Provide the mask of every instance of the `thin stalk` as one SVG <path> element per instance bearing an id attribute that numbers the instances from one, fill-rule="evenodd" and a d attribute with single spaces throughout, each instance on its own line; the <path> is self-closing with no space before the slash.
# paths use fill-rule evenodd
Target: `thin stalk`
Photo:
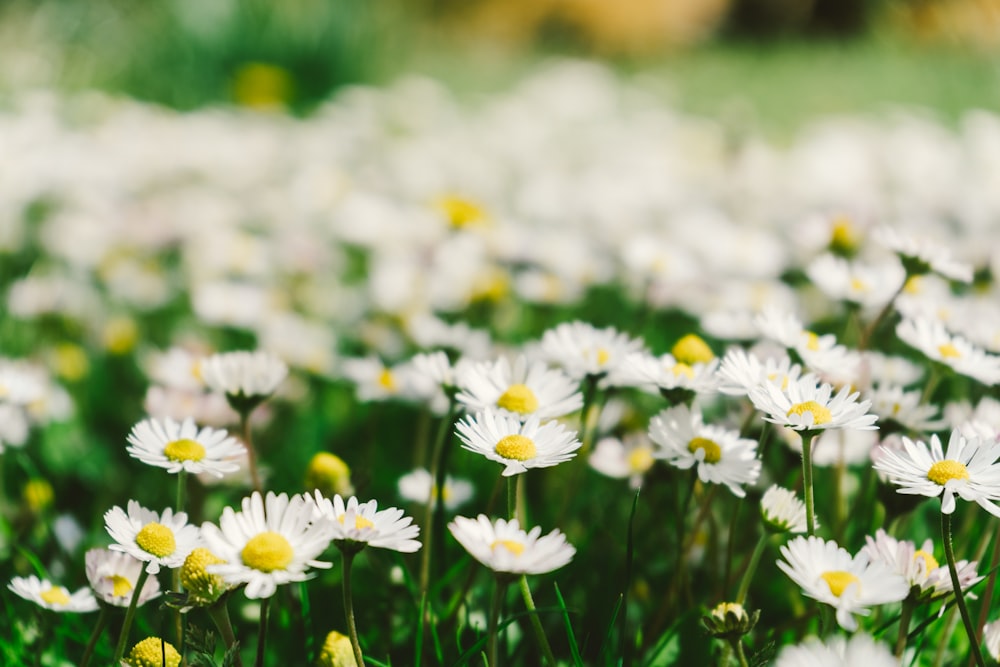
<path id="1" fill-rule="evenodd" d="M 235 634 L 232 627 L 228 610 L 227 597 L 225 595 L 216 602 L 206 608 L 206 611 L 218 630 L 225 644 L 227 651 L 237 642 Z M 242 667 L 242 658 L 238 651 L 234 654 L 235 660 L 235 667 Z"/>
<path id="2" fill-rule="evenodd" d="M 980 611 L 979 619 L 976 627 L 979 629 L 978 637 L 987 621 L 996 584 L 998 567 L 1000 564 L 1000 530 L 994 528 L 994 532 L 996 533 L 991 560 L 987 585 L 984 593 Z"/>
<path id="3" fill-rule="evenodd" d="M 876 317 L 862 333 L 858 346 L 859 350 L 866 350 L 872 338 L 880 325 L 886 318 L 892 310 L 895 302 L 904 289 L 910 276 L 908 274 L 902 284 L 893 295 Z"/>
<path id="4" fill-rule="evenodd" d="M 508 521 L 517 518 L 517 489 L 516 491 L 517 482 L 516 477 L 520 477 L 520 475 L 507 477 L 507 511 Z"/>
<path id="5" fill-rule="evenodd" d="M 901 662 L 906 648 L 908 632 L 913 613 L 916 607 L 916 602 L 908 596 L 902 603 L 901 612 L 898 623 L 898 633 L 894 653 L 897 659 Z"/>
<path id="6" fill-rule="evenodd" d="M 720 597 L 724 595 L 724 591 L 728 588 L 732 571 L 732 562 L 735 555 L 735 544 L 736 532 L 738 524 L 739 511 L 742 506 L 742 498 L 737 498 L 730 517 L 726 553 L 724 564 L 724 575 L 722 579 L 720 592 L 718 594 Z"/>
<path id="7" fill-rule="evenodd" d="M 422 553 L 420 576 L 420 589 L 422 593 L 426 593 L 429 586 L 434 514 L 444 487 L 445 472 L 441 467 L 442 452 L 449 432 L 451 428 L 455 412 L 455 400 L 451 399 L 448 411 L 440 423 L 432 449 L 429 471 L 432 485 L 424 519 L 422 531 L 424 546 Z"/>
<path id="8" fill-rule="evenodd" d="M 343 569 L 342 580 L 344 609 L 353 650 L 358 667 L 364 667 L 364 661 L 356 627 L 351 585 L 351 567 L 356 553 L 345 550 L 342 551 L 343 561 Z"/>
<path id="9" fill-rule="evenodd" d="M 753 552 L 749 563 L 742 577 L 735 601 L 738 604 L 743 605 L 749 590 L 750 585 L 761 558 L 769 540 L 770 534 L 766 532 L 761 535 L 757 543 Z"/>
<path id="10" fill-rule="evenodd" d="M 243 442 L 247 450 L 248 461 L 254 490 L 263 495 L 263 490 L 257 464 L 257 460 L 254 446 L 252 440 L 252 430 L 250 424 L 250 409 L 245 409 L 240 412 L 240 426 Z"/>
<path id="11" fill-rule="evenodd" d="M 814 506 L 813 483 L 813 471 L 811 451 L 812 445 L 815 437 L 815 433 L 807 430 L 800 433 L 802 444 L 802 458 L 803 480 L 804 486 L 803 490 L 806 513 L 807 527 L 807 535 L 811 536 L 815 535 L 815 521 Z"/>
<path id="12" fill-rule="evenodd" d="M 139 574 L 123 623 L 112 664 L 119 665 L 125 652 L 128 641 L 129 633 L 135 614 L 139 597 L 149 576 L 149 572 L 144 564 Z"/>
<path id="13" fill-rule="evenodd" d="M 109 614 L 107 605 L 101 603 L 99 615 L 84 651 L 79 667 L 88 667 L 97 643 L 106 628 Z"/>
<path id="14" fill-rule="evenodd" d="M 498 623 L 504 595 L 506 588 L 506 580 L 499 574 L 495 580 L 495 588 L 488 623 L 487 654 L 487 659 L 489 667 L 496 667 L 499 665 L 498 658 L 497 645 Z"/>
<path id="15" fill-rule="evenodd" d="M 176 512 L 180 513 L 184 511 L 185 495 L 187 480 L 186 471 L 182 468 L 177 475 Z M 180 647 L 184 647 L 184 620 L 179 609 L 173 608 L 171 614 L 172 614 L 176 646 Z M 174 568 L 171 573 L 172 586 L 173 590 L 179 592 L 181 591 L 180 568 Z"/>
<path id="16" fill-rule="evenodd" d="M 543 628 L 535 606 L 527 580 L 526 575 L 522 575 L 520 579 L 520 588 L 526 607 L 530 613 L 529 618 L 538 643 L 548 664 L 554 667 L 557 663 Z"/>
<path id="17" fill-rule="evenodd" d="M 741 638 L 732 638 L 730 642 L 737 657 L 740 667 L 749 667 L 749 664 L 745 655 Z"/>
<path id="18" fill-rule="evenodd" d="M 941 512 L 942 541 L 943 540 L 957 606 L 961 615 L 976 663 L 980 667 L 985 667 L 985 661 L 978 642 L 976 629 L 973 624 L 961 587 L 958 575 L 955 556 L 952 543 L 951 515 Z"/>
<path id="19" fill-rule="evenodd" d="M 271 598 L 267 597 L 262 599 L 260 610 L 259 627 L 257 649 L 255 663 L 255 667 L 263 667 L 265 658 L 266 640 L 269 616 L 269 609 Z"/>
<path id="20" fill-rule="evenodd" d="M 304 627 L 306 656 L 309 664 L 313 664 L 316 658 L 315 653 L 315 642 L 313 634 L 313 626 L 311 618 L 311 607 L 307 584 L 306 580 L 299 583 L 300 599 L 300 605 L 303 627 Z"/>

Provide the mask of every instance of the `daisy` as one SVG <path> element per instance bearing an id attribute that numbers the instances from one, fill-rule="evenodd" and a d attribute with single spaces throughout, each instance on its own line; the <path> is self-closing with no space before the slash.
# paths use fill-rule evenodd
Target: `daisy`
<path id="1" fill-rule="evenodd" d="M 35 574 L 27 577 L 14 577 L 8 585 L 8 589 L 22 598 L 35 603 L 43 608 L 58 612 L 83 613 L 94 611 L 98 608 L 98 604 L 92 592 L 87 588 L 82 588 L 72 594 L 64 587 L 56 585 L 46 580 L 40 580 Z"/>
<path id="2" fill-rule="evenodd" d="M 898 667 L 899 661 L 887 646 L 878 642 L 866 633 L 856 633 L 848 638 L 841 635 L 830 636 L 825 642 L 817 637 L 811 637 L 797 645 L 787 645 L 780 652 L 774 667 L 855 667 L 861 665 L 868 667 Z"/>
<path id="3" fill-rule="evenodd" d="M 874 538 L 866 535 L 866 543 L 862 550 L 872 561 L 884 563 L 893 571 L 902 576 L 911 588 L 910 596 L 919 601 L 927 602 L 949 596 L 954 592 L 948 565 L 940 565 L 933 554 L 933 541 L 927 538 L 918 550 L 913 541 L 897 540 L 880 528 Z M 965 591 L 984 578 L 977 575 L 977 561 L 970 562 L 963 560 L 956 563 L 961 589 Z"/>
<path id="4" fill-rule="evenodd" d="M 756 408 L 766 413 L 765 420 L 799 431 L 812 431 L 836 428 L 876 430 L 877 415 L 869 414 L 870 401 L 858 402 L 859 392 L 851 392 L 850 386 L 844 386 L 834 397 L 832 385 L 825 383 L 817 384 L 814 377 L 808 376 L 790 383 L 783 389 L 775 383 L 762 383 L 750 391 L 749 396 Z"/>
<path id="5" fill-rule="evenodd" d="M 248 410 L 272 394 L 288 374 L 288 368 L 283 362 L 273 355 L 263 351 L 234 351 L 210 356 L 202 361 L 199 368 L 205 384 L 212 390 L 226 394 L 228 400 L 238 412 Z"/>
<path id="6" fill-rule="evenodd" d="M 1000 662 L 1000 619 L 986 624 L 983 628 L 983 641 L 990 656 L 996 661 Z"/>
<path id="7" fill-rule="evenodd" d="M 904 600 L 909 591 L 909 586 L 902 576 L 893 572 L 884 564 L 870 561 L 866 553 L 860 553 L 853 557 L 834 541 L 827 541 L 814 536 L 798 536 L 779 549 L 785 560 L 777 560 L 778 567 L 803 589 L 805 595 L 835 608 L 837 621 L 844 630 L 853 631 L 859 627 L 853 614 L 869 615 L 869 606 Z"/>
<path id="8" fill-rule="evenodd" d="M 893 421 L 908 430 L 927 432 L 941 430 L 944 426 L 944 420 L 937 418 L 938 408 L 934 405 L 921 402 L 921 390 L 907 391 L 899 385 L 888 384 L 877 386 L 865 396 L 872 402 L 871 410 L 880 417 L 881 421 Z"/>
<path id="9" fill-rule="evenodd" d="M 325 497 L 316 490 L 315 495 L 316 517 L 327 524 L 333 541 L 338 547 L 351 549 L 362 548 L 367 545 L 394 550 L 405 553 L 411 553 L 420 549 L 421 545 L 415 538 L 420 534 L 419 526 L 412 524 L 413 518 L 404 516 L 403 510 L 395 508 L 377 509 L 377 500 L 371 500 L 361 504 L 354 495 L 345 502 L 339 494 L 330 499 Z"/>
<path id="10" fill-rule="evenodd" d="M 106 512 L 104 516 L 106 530 L 115 542 L 109 548 L 113 550 L 127 553 L 141 561 L 148 563 L 145 570 L 151 574 L 156 574 L 162 566 L 173 568 L 180 566 L 186 556 L 199 543 L 199 528 L 187 524 L 187 514 L 183 512 L 175 513 L 168 507 L 161 515 L 142 507 L 135 500 L 129 500 L 126 511 L 117 506 Z"/>
<path id="11" fill-rule="evenodd" d="M 579 383 L 560 370 L 549 368 L 544 362 L 538 361 L 529 364 L 524 356 L 519 356 L 512 365 L 504 356 L 493 362 L 484 362 L 471 365 L 459 376 L 458 381 L 461 390 L 456 397 L 470 413 L 490 409 L 524 420 L 534 415 L 541 419 L 553 419 L 575 412 L 582 408 L 582 394 L 579 390 Z"/>
<path id="12" fill-rule="evenodd" d="M 208 565 L 205 571 L 219 575 L 230 585 L 246 584 L 245 594 L 250 599 L 269 598 L 275 593 L 278 585 L 307 580 L 311 576 L 307 568 L 329 568 L 331 563 L 314 560 L 329 546 L 331 531 L 328 522 L 313 522 L 315 506 L 311 499 L 297 494 L 290 498 L 284 493 L 277 495 L 269 491 L 265 498 L 256 492 L 242 500 L 240 512 L 228 507 L 223 510 L 217 526 L 207 522 L 202 525 L 202 534 L 206 547 L 225 563 Z"/>
<path id="13" fill-rule="evenodd" d="M 96 548 L 87 551 L 85 555 L 86 574 L 91 587 L 97 596 L 106 603 L 119 607 L 128 607 L 143 566 L 141 561 L 128 554 L 108 549 Z M 140 606 L 148 601 L 157 597 L 161 594 L 159 582 L 155 577 L 147 577 L 136 606 Z"/>
<path id="14" fill-rule="evenodd" d="M 896 329 L 897 336 L 932 360 L 948 366 L 957 373 L 970 377 L 986 385 L 1000 384 L 1000 356 L 988 354 L 962 337 L 949 334 L 941 321 L 924 318 L 906 319 L 900 322 Z"/>
<path id="15" fill-rule="evenodd" d="M 126 667 L 179 667 L 181 660 L 181 655 L 172 644 L 158 637 L 147 637 L 133 646 L 131 650 L 121 663 Z"/>
<path id="16" fill-rule="evenodd" d="M 492 523 L 487 516 L 480 514 L 477 518 L 457 517 L 447 526 L 455 538 L 474 558 L 494 572 L 513 574 L 543 574 L 562 567 L 570 561 L 576 552 L 575 548 L 567 542 L 563 533 L 557 529 L 541 537 L 541 528 L 537 526 L 526 532 L 521 529 L 517 518 L 507 521 L 501 518 Z"/>
<path id="17" fill-rule="evenodd" d="M 245 447 L 234 438 L 228 436 L 227 431 L 204 427 L 199 429 L 190 417 L 179 423 L 167 417 L 162 420 L 147 419 L 135 425 L 127 439 L 131 445 L 125 449 L 132 456 L 147 464 L 164 468 L 171 473 L 186 472 L 195 474 L 206 473 L 222 478 L 225 474 L 239 470 L 239 464 L 232 460 L 247 453 Z"/>
<path id="18" fill-rule="evenodd" d="M 571 459 L 582 445 L 574 431 L 567 430 L 563 425 L 554 421 L 540 424 L 538 417 L 532 417 L 523 423 L 518 419 L 487 410 L 465 418 L 457 423 L 456 429 L 465 449 L 481 454 L 491 460 L 504 464 L 503 477 L 522 473 L 531 468 L 549 467 Z"/>
<path id="19" fill-rule="evenodd" d="M 397 485 L 400 497 L 408 501 L 423 504 L 427 504 L 431 499 L 440 497 L 446 509 L 450 511 L 456 509 L 470 500 L 474 494 L 474 487 L 468 480 L 452 478 L 449 474 L 445 478 L 443 487 L 440 494 L 429 471 L 422 468 L 418 468 L 400 478 Z"/>
<path id="20" fill-rule="evenodd" d="M 686 402 L 696 394 L 708 394 L 716 392 L 719 382 L 716 373 L 719 363 L 718 359 L 711 359 L 706 362 L 695 361 L 689 364 L 678 360 L 674 355 L 669 353 L 658 357 L 645 352 L 636 352 L 628 355 L 622 366 L 611 375 L 611 383 L 617 386 L 626 386 L 637 387 L 649 393 L 659 393 L 673 402 Z"/>
<path id="21" fill-rule="evenodd" d="M 719 392 L 729 395 L 748 395 L 753 388 L 765 382 L 775 382 L 784 390 L 790 382 L 796 382 L 802 375 L 802 366 L 793 363 L 787 353 L 779 357 L 768 357 L 762 360 L 755 354 L 739 348 L 733 348 L 727 352 L 720 365 L 718 375 L 720 383 Z"/>
<path id="22" fill-rule="evenodd" d="M 898 493 L 942 498 L 941 511 L 946 514 L 952 514 L 956 508 L 955 495 L 976 503 L 995 516 L 1000 516 L 1000 507 L 993 501 L 1000 500 L 1000 445 L 993 441 L 965 438 L 959 429 L 953 429 L 946 450 L 942 452 L 942 446 L 937 434 L 931 435 L 930 444 L 902 437 L 902 451 L 894 451 L 884 446 L 879 447 L 879 455 L 874 464 L 876 471 L 885 474 L 890 482 L 900 487 Z"/>
<path id="23" fill-rule="evenodd" d="M 865 265 L 828 254 L 824 254 L 811 262 L 806 269 L 806 273 L 812 282 L 825 294 L 833 299 L 854 303 L 864 307 L 877 307 L 888 303 L 903 285 L 906 275 L 900 266 L 890 259 L 890 264 Z"/>
<path id="24" fill-rule="evenodd" d="M 661 448 L 653 455 L 681 469 L 686 469 L 696 466 L 698 475 L 702 482 L 725 484 L 735 496 L 744 497 L 743 485 L 753 484 L 760 474 L 761 464 L 756 458 L 756 441 L 740 438 L 738 432 L 703 423 L 700 412 L 681 404 L 665 410 L 650 420 L 649 438 Z"/>
<path id="25" fill-rule="evenodd" d="M 385 364 L 375 356 L 361 358 L 345 359 L 342 364 L 342 372 L 344 376 L 355 384 L 357 399 L 362 402 L 387 400 L 392 398 L 409 396 L 409 377 L 412 373 L 412 368 L 407 364 L 391 366 Z"/>
<path id="26" fill-rule="evenodd" d="M 545 332 L 541 340 L 541 351 L 547 359 L 559 365 L 574 379 L 582 379 L 586 377 L 603 377 L 609 372 L 620 366 L 628 354 L 640 351 L 644 345 L 641 340 L 632 338 L 612 327 L 599 329 L 590 324 L 580 321 L 567 322 Z"/>
<path id="27" fill-rule="evenodd" d="M 796 495 L 793 491 L 773 484 L 762 496 L 760 504 L 760 511 L 766 527 L 773 532 L 805 533 L 807 529 L 806 512 L 805 504 Z"/>
<path id="28" fill-rule="evenodd" d="M 588 462 L 593 469 L 606 476 L 618 479 L 628 478 L 630 487 L 637 490 L 641 485 L 643 477 L 652 467 L 655 462 L 654 449 L 646 433 L 633 433 L 621 439 L 607 436 L 598 441 L 593 451 L 588 458 Z"/>
<path id="29" fill-rule="evenodd" d="M 358 667 L 351 642 L 348 636 L 336 631 L 332 631 L 326 636 L 317 661 L 319 667 Z"/>
<path id="30" fill-rule="evenodd" d="M 861 361 L 860 355 L 837 343 L 836 337 L 831 334 L 819 335 L 805 328 L 800 319 L 790 313 L 771 308 L 762 312 L 755 320 L 759 330 L 764 337 L 779 343 L 788 349 L 794 351 L 808 368 L 817 372 L 844 375 L 853 375 Z"/>
<path id="31" fill-rule="evenodd" d="M 874 231 L 874 238 L 884 246 L 895 253 L 899 257 L 908 276 L 921 275 L 932 272 L 954 281 L 970 283 L 973 277 L 973 269 L 971 265 L 960 262 L 952 258 L 946 247 L 929 239 L 906 236 L 889 227 L 880 227 Z"/>

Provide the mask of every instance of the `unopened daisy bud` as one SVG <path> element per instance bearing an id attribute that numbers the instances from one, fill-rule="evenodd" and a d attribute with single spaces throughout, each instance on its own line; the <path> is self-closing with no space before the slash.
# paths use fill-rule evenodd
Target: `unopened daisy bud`
<path id="1" fill-rule="evenodd" d="M 336 631 L 331 631 L 327 636 L 319 656 L 318 663 L 319 667 L 357 667 L 357 664 L 349 637 Z"/>
<path id="2" fill-rule="evenodd" d="M 354 491 L 350 478 L 350 468 L 341 458 L 328 452 L 319 452 L 313 456 L 308 465 L 305 475 L 305 489 L 310 492 L 318 490 L 325 496 L 341 495 L 346 496 L 353 495 Z"/>
<path id="3" fill-rule="evenodd" d="M 703 339 L 697 335 L 692 333 L 684 336 L 675 343 L 671 350 L 671 354 L 673 355 L 677 362 L 691 366 L 695 364 L 700 364 L 707 363 L 713 360 L 715 356 L 711 349 Z"/>
<path id="4" fill-rule="evenodd" d="M 130 667 L 180 667 L 181 657 L 177 650 L 169 643 L 157 637 L 149 637 L 135 644 L 124 662 Z"/>
<path id="5" fill-rule="evenodd" d="M 767 530 L 776 533 L 790 532 L 795 533 L 805 533 L 807 529 L 805 503 L 798 499 L 794 492 L 773 484 L 764 494 L 761 500 L 761 514 Z"/>
<path id="6" fill-rule="evenodd" d="M 709 633 L 714 637 L 726 639 L 737 639 L 750 632 L 756 624 L 760 615 L 760 610 L 754 610 L 750 615 L 740 603 L 722 602 L 712 609 L 709 615 L 703 616 L 702 621 Z"/>
<path id="7" fill-rule="evenodd" d="M 50 483 L 43 479 L 37 478 L 28 481 L 22 492 L 22 496 L 25 503 L 29 509 L 33 514 L 40 514 L 50 507 L 54 498 L 54 492 Z"/>
<path id="8" fill-rule="evenodd" d="M 224 564 L 226 561 L 218 557 L 206 548 L 199 547 L 190 552 L 180 569 L 180 580 L 189 595 L 188 599 L 189 603 L 199 606 L 207 606 L 217 601 L 220 596 L 229 588 L 220 576 L 208 572 L 206 568 L 210 565 Z"/>

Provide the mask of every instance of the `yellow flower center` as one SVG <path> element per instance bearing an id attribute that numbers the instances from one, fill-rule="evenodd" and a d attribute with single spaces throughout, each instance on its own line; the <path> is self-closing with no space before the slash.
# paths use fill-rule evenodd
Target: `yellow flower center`
<path id="1" fill-rule="evenodd" d="M 67 590 L 65 588 L 58 586 L 54 586 L 49 589 L 40 593 L 40 598 L 45 602 L 52 605 L 63 606 L 70 604 L 70 597 Z"/>
<path id="2" fill-rule="evenodd" d="M 250 567 L 263 572 L 270 572 L 284 568 L 294 559 L 294 551 L 285 537 L 275 532 L 268 531 L 258 534 L 249 540 L 241 553 L 241 558 L 244 564 Z"/>
<path id="3" fill-rule="evenodd" d="M 520 434 L 514 434 L 503 437 L 496 445 L 495 448 L 496 453 L 504 458 L 521 461 L 525 461 L 534 458 L 537 452 L 534 442 L 529 438 Z"/>
<path id="4" fill-rule="evenodd" d="M 610 359 L 610 353 L 607 349 L 602 347 L 596 351 L 596 358 L 598 366 L 604 366 Z"/>
<path id="5" fill-rule="evenodd" d="M 536 396 L 532 389 L 522 383 L 513 384 L 498 398 L 497 403 L 498 407 L 521 414 L 528 414 L 537 410 L 539 404 Z"/>
<path id="6" fill-rule="evenodd" d="M 140 530 L 136 537 L 136 544 L 145 551 L 157 557 L 162 558 L 170 555 L 176 550 L 176 543 L 174 534 L 170 528 L 158 523 L 149 523 Z"/>
<path id="7" fill-rule="evenodd" d="M 930 572 L 939 568 L 939 564 L 932 554 L 922 550 L 916 550 L 913 558 L 915 562 L 918 559 L 923 559 L 925 566 L 926 572 Z"/>
<path id="8" fill-rule="evenodd" d="M 193 440 L 187 439 L 180 439 L 168 443 L 164 448 L 164 455 L 169 459 L 176 462 L 191 461 L 200 461 L 205 457 L 206 451 L 204 447 L 199 443 Z"/>
<path id="9" fill-rule="evenodd" d="M 693 368 L 689 364 L 679 362 L 673 366 L 672 371 L 674 376 L 677 377 L 685 376 L 689 379 L 693 379 L 695 375 Z"/>
<path id="10" fill-rule="evenodd" d="M 959 350 L 951 343 L 946 343 L 938 346 L 938 353 L 944 358 L 959 358 L 962 356 Z"/>
<path id="11" fill-rule="evenodd" d="M 487 216 L 484 210 L 475 203 L 467 199 L 453 195 L 444 195 L 437 200 L 437 207 L 446 217 L 450 225 L 459 229 L 482 222 L 486 222 Z"/>
<path id="12" fill-rule="evenodd" d="M 845 217 L 841 217 L 836 219 L 833 224 L 830 243 L 832 247 L 843 252 L 851 252 L 857 249 L 860 242 L 860 236 L 858 231 L 850 219 Z"/>
<path id="13" fill-rule="evenodd" d="M 132 583 L 128 578 L 116 574 L 109 577 L 112 587 L 112 595 L 116 597 L 123 597 L 131 593 L 134 587 Z"/>
<path id="14" fill-rule="evenodd" d="M 831 412 L 826 407 L 819 404 L 815 401 L 806 401 L 806 402 L 794 404 L 785 415 L 790 417 L 793 413 L 800 416 L 807 412 L 812 413 L 814 425 L 821 425 L 830 422 L 832 418 Z"/>
<path id="15" fill-rule="evenodd" d="M 904 292 L 908 294 L 915 295 L 922 293 L 922 282 L 921 277 L 917 275 L 913 275 L 907 279 L 904 285 Z"/>
<path id="16" fill-rule="evenodd" d="M 943 460 L 933 464 L 927 473 L 927 478 L 931 481 L 944 487 L 949 480 L 955 480 L 968 479 L 969 475 L 966 466 L 958 461 L 950 460 Z"/>
<path id="17" fill-rule="evenodd" d="M 179 667 L 182 657 L 172 645 L 156 637 L 150 637 L 141 641 L 134 646 L 128 656 L 127 663 L 133 667 Z M 165 655 L 166 663 L 162 660 Z"/>
<path id="18" fill-rule="evenodd" d="M 709 363 L 715 356 L 711 349 L 708 345 L 702 338 L 695 334 L 689 334 L 684 336 L 675 343 L 671 350 L 671 353 L 677 361 L 690 365 L 698 363 Z"/>
<path id="19" fill-rule="evenodd" d="M 850 288 L 856 292 L 868 292 L 870 289 L 869 285 L 865 282 L 858 278 L 852 278 L 850 281 Z"/>
<path id="20" fill-rule="evenodd" d="M 355 528 L 359 530 L 373 527 L 374 523 L 370 520 L 359 514 L 356 514 L 354 520 Z M 344 526 L 345 520 L 346 514 L 341 514 L 338 518 L 339 523 Z"/>
<path id="21" fill-rule="evenodd" d="M 782 374 L 781 389 L 783 390 L 787 389 L 789 382 L 789 376 L 786 374 Z M 777 373 L 768 374 L 767 378 L 770 382 L 774 382 L 778 377 Z"/>
<path id="22" fill-rule="evenodd" d="M 807 339 L 806 344 L 806 348 L 812 351 L 816 351 L 819 350 L 819 337 L 816 333 L 807 330 L 803 332 Z"/>
<path id="23" fill-rule="evenodd" d="M 710 439 L 699 437 L 695 437 L 689 442 L 688 447 L 689 451 L 694 454 L 699 450 L 704 451 L 704 462 L 709 463 L 716 463 L 721 460 L 722 452 L 720 446 Z"/>
<path id="24" fill-rule="evenodd" d="M 384 389 L 389 392 L 395 392 L 397 387 L 396 381 L 390 369 L 383 369 L 380 373 L 378 379 L 378 384 Z"/>
<path id="25" fill-rule="evenodd" d="M 645 447 L 636 447 L 628 454 L 628 462 L 630 470 L 636 473 L 642 473 L 648 470 L 654 464 L 654 460 L 651 450 Z"/>
<path id="26" fill-rule="evenodd" d="M 502 547 L 515 556 L 520 556 L 523 552 L 525 548 L 524 544 L 513 540 L 495 540 L 491 545 L 491 550 L 495 551 L 498 547 Z"/>
<path id="27" fill-rule="evenodd" d="M 821 577 L 828 585 L 832 594 L 839 598 L 848 586 L 854 583 L 860 584 L 859 578 L 855 575 L 849 572 L 843 571 L 828 571 L 821 574 Z"/>
<path id="28" fill-rule="evenodd" d="M 206 548 L 199 547 L 195 549 L 187 556 L 180 570 L 180 579 L 182 584 L 194 597 L 211 602 L 215 600 L 225 589 L 225 584 L 220 576 L 208 572 L 206 567 L 210 565 L 225 564 L 225 560 L 218 557 Z"/>

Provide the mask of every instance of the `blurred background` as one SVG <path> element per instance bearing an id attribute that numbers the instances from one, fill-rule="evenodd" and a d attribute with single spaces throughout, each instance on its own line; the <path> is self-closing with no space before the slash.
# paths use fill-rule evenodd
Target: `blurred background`
<path id="1" fill-rule="evenodd" d="M 475 93 L 500 87 L 542 58 L 555 55 L 599 58 L 625 70 L 652 74 L 681 109 L 724 116 L 740 114 L 768 128 L 781 128 L 818 114 L 864 111 L 890 104 L 928 107 L 951 119 L 968 107 L 996 107 L 1000 101 L 1000 0 L 485 0 L 282 0 L 0 0 L 0 91 L 39 87 L 99 88 L 182 109 L 227 103 L 304 114 L 345 84 L 381 83 L 415 72 L 442 79 L 460 93 Z"/>

